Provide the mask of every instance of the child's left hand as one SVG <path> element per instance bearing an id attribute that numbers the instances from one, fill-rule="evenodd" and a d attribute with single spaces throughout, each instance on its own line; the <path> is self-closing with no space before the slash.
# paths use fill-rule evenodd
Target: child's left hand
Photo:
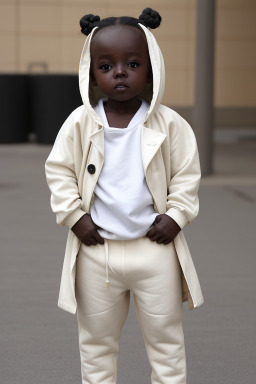
<path id="1" fill-rule="evenodd" d="M 170 217 L 167 215 L 163 214 L 159 214 L 156 218 L 152 225 L 152 226 L 146 235 L 151 241 L 155 241 L 156 243 L 161 244 L 162 243 L 166 245 L 173 241 L 174 239 L 180 231 L 181 229 L 177 223 Z"/>

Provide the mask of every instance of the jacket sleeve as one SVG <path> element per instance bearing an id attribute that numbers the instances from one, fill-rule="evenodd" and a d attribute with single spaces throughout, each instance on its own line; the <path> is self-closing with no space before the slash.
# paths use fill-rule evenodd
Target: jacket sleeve
<path id="1" fill-rule="evenodd" d="M 45 163 L 45 169 L 47 182 L 51 193 L 51 204 L 52 210 L 56 215 L 56 222 L 61 225 L 66 225 L 70 228 L 85 214 L 78 188 L 78 181 L 75 166 L 75 160 L 74 141 L 72 132 L 74 131 L 73 126 L 73 119 L 71 114 L 60 129 L 51 152 Z"/>
<path id="2" fill-rule="evenodd" d="M 198 214 L 199 210 L 198 190 L 201 176 L 198 150 L 195 136 L 191 127 L 179 114 L 175 119 L 175 123 L 170 136 L 170 144 L 171 150 L 170 155 L 171 175 L 168 187 L 167 206 L 167 215 L 174 219 L 181 229 L 186 225 L 192 222 Z"/>

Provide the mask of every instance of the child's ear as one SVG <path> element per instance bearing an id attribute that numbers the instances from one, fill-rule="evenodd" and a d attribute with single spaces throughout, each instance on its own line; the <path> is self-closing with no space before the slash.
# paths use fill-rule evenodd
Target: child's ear
<path id="1" fill-rule="evenodd" d="M 90 68 L 90 77 L 91 81 L 94 86 L 97 86 L 97 82 L 92 68 Z"/>

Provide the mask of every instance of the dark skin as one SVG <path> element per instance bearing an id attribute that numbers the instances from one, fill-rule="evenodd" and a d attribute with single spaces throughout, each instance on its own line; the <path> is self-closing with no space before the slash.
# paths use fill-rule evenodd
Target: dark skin
<path id="1" fill-rule="evenodd" d="M 99 227 L 94 223 L 90 215 L 86 214 L 80 218 L 72 228 L 72 230 L 79 239 L 82 242 L 88 246 L 99 244 L 104 244 L 104 240 L 100 235 L 98 231 Z"/>
<path id="2" fill-rule="evenodd" d="M 145 87 L 147 83 L 152 82 L 152 75 L 147 43 L 144 33 L 138 28 L 128 26 L 114 25 L 103 29 L 96 33 L 92 40 L 91 53 L 92 62 L 91 71 L 91 77 L 93 84 L 98 86 L 107 97 L 107 101 L 104 106 L 106 115 L 110 126 L 118 128 L 126 128 L 132 118 L 140 107 L 141 103 L 139 96 Z M 159 244 L 168 244 L 173 241 L 181 229 L 175 221 L 167 215 L 159 214 L 146 235 L 150 240 Z M 104 239 L 99 235 L 98 228 L 89 214 L 85 214 L 72 228 L 73 232 L 82 242 L 88 246 L 99 244 L 104 244 Z"/>
<path id="3" fill-rule="evenodd" d="M 109 125 L 118 128 L 126 128 L 130 121 L 141 105 L 138 95 L 143 91 L 147 82 L 152 82 L 151 68 L 146 41 L 142 31 L 136 28 L 117 25 L 118 26 L 109 27 L 96 33 L 92 42 L 91 53 L 92 61 L 91 76 L 93 85 L 97 85 L 108 98 L 104 106 Z"/>

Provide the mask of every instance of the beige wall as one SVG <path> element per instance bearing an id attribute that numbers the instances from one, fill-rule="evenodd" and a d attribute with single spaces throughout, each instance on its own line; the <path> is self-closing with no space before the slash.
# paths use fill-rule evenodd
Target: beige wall
<path id="1" fill-rule="evenodd" d="M 249 107 L 256 106 L 256 5 L 256 0 L 217 0 L 216 40 L 215 79 L 215 106 L 244 106 Z"/>
<path id="2" fill-rule="evenodd" d="M 144 7 L 149 6 L 158 10 L 163 18 L 162 26 L 154 32 L 164 54 L 167 72 L 166 91 L 164 102 L 168 105 L 185 106 L 193 106 L 194 98 L 195 36 L 196 0 L 132 0 L 126 1 L 114 0 L 0 0 L 0 72 L 46 72 L 77 73 L 81 51 L 85 37 L 80 33 L 79 20 L 85 13 L 90 13 L 98 14 L 102 17 L 128 15 L 138 17 Z M 216 29 L 215 90 L 215 105 L 219 107 L 234 106 L 244 106 L 248 107 L 256 105 L 256 29 L 255 25 L 256 15 L 256 0 L 217 0 Z"/>

